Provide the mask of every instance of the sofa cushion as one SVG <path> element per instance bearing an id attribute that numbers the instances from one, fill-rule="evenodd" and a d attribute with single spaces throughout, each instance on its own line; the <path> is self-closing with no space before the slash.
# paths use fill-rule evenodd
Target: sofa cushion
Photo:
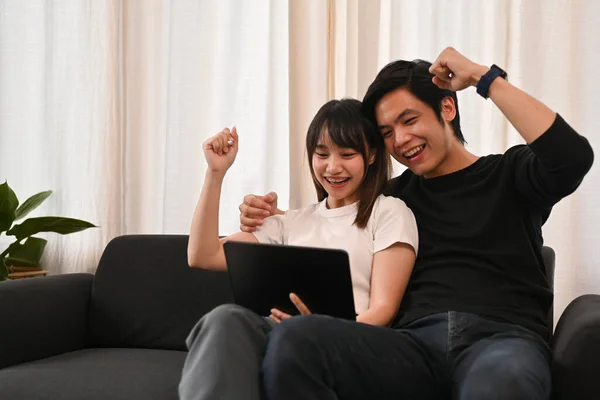
<path id="1" fill-rule="evenodd" d="M 0 399 L 71 400 L 97 400 L 128 399 L 161 400 L 178 399 L 178 386 L 184 361 L 187 353 L 178 351 L 141 349 L 121 349 L 106 348 L 80 350 L 0 370 Z"/>
<path id="2" fill-rule="evenodd" d="M 101 258 L 92 287 L 88 333 L 89 347 L 125 347 L 185 350 L 185 339 L 200 317 L 218 305 L 233 301 L 226 272 L 212 272 L 189 268 L 187 261 L 187 235 L 128 235 L 113 239 L 107 246 Z"/>

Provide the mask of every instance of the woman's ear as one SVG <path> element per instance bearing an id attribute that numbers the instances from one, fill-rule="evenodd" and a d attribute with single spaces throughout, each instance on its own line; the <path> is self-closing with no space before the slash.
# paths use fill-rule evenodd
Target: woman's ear
<path id="1" fill-rule="evenodd" d="M 368 165 L 372 165 L 374 162 L 376 158 L 377 153 L 376 149 L 370 149 L 369 153 L 368 164 Z"/>

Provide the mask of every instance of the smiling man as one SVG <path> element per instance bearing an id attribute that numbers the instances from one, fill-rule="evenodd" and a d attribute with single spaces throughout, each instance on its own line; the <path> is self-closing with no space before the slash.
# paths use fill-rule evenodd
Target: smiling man
<path id="1" fill-rule="evenodd" d="M 332 399 L 489 399 L 550 399 L 551 383 L 548 315 L 553 299 L 543 263 L 541 228 L 554 205 L 577 188 L 593 163 L 593 152 L 587 140 L 575 132 L 558 114 L 508 82 L 506 73 L 495 65 L 490 68 L 474 63 L 450 47 L 433 64 L 423 61 L 396 61 L 383 68 L 368 89 L 363 101 L 363 111 L 378 125 L 390 154 L 409 169 L 389 183 L 388 194 L 401 198 L 411 208 L 417 220 L 421 248 L 397 319 L 391 328 L 369 326 L 316 315 L 289 318 L 270 333 L 263 368 L 265 391 L 269 400 Z M 503 154 L 479 157 L 465 149 L 456 92 L 473 86 L 482 97 L 491 99 L 527 143 L 512 147 Z M 275 196 L 246 196 L 241 208 L 243 229 L 251 231 L 261 221 L 260 215 Z"/>

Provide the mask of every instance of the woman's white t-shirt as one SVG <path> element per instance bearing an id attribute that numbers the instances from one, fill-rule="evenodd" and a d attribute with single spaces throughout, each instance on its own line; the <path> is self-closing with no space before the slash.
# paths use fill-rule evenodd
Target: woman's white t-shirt
<path id="1" fill-rule="evenodd" d="M 365 229 L 358 228 L 354 223 L 357 213 L 357 203 L 334 209 L 328 209 L 325 200 L 302 209 L 288 211 L 283 215 L 272 216 L 265 219 L 263 224 L 254 234 L 259 242 L 265 243 L 315 247 L 345 250 L 349 256 L 356 313 L 360 314 L 368 309 L 369 303 L 371 273 L 374 254 L 385 249 L 398 242 L 411 245 L 417 254 L 418 248 L 418 232 L 414 215 L 401 199 L 380 195 L 375 202 L 371 216 Z"/>

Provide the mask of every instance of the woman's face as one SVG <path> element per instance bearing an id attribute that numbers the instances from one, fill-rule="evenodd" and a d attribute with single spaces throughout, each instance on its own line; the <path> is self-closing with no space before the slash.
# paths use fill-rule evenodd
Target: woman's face
<path id="1" fill-rule="evenodd" d="M 327 132 L 324 132 L 318 142 L 315 151 L 312 156 L 312 165 L 314 173 L 316 179 L 328 194 L 327 204 L 329 208 L 336 208 L 352 204 L 358 200 L 358 190 L 363 181 L 365 174 L 364 159 L 362 154 L 356 150 L 351 148 L 343 148 L 338 146 L 332 142 Z"/>

